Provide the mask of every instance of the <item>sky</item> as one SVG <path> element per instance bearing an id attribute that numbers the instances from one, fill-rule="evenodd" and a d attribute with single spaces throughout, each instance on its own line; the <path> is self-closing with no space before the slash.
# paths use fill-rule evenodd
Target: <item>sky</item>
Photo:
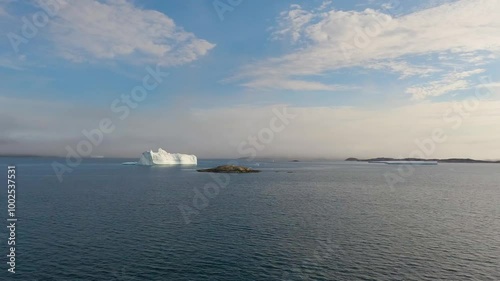
<path id="1" fill-rule="evenodd" d="M 500 159 L 500 16 L 500 0 L 427 0 L 421 1 L 375 0 L 352 1 L 184 0 L 157 1 L 149 0 L 34 0 L 28 1 L 0 0 L 0 154 L 27 154 L 65 156 L 75 152 L 82 156 L 137 157 L 144 151 L 161 148 L 171 152 L 195 154 L 200 158 L 279 157 L 312 159 L 341 159 L 349 157 L 407 157 Z"/>

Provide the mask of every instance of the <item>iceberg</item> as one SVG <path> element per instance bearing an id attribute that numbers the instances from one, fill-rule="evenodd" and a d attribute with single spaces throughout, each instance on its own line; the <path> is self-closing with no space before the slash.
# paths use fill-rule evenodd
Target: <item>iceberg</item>
<path id="1" fill-rule="evenodd" d="M 137 165 L 153 166 L 154 165 L 197 165 L 197 157 L 194 155 L 183 154 L 177 153 L 169 153 L 163 149 L 159 148 L 157 153 L 151 150 L 144 152 L 137 163 Z"/>

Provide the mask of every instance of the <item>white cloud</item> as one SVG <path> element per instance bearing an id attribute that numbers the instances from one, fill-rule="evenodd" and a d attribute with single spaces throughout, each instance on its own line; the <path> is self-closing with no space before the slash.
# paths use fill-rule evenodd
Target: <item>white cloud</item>
<path id="1" fill-rule="evenodd" d="M 496 82 L 494 83 L 489 83 L 482 85 L 485 87 L 496 88 L 500 88 L 500 82 Z"/>
<path id="2" fill-rule="evenodd" d="M 248 82 L 248 83 L 242 85 L 251 88 L 265 90 L 281 89 L 299 91 L 297 90 L 312 91 L 330 91 L 347 90 L 351 90 L 355 87 L 347 87 L 343 85 L 333 85 L 325 84 L 317 82 L 297 80 L 290 80 L 275 78 L 267 80 L 263 79 Z"/>
<path id="3" fill-rule="evenodd" d="M 483 54 L 479 54 L 475 52 L 466 52 L 460 54 L 460 60 L 469 64 L 472 64 L 477 66 L 486 64 L 496 59 L 496 54 L 493 53 L 485 55 Z"/>
<path id="4" fill-rule="evenodd" d="M 307 24 L 313 19 L 314 13 L 303 10 L 300 5 L 291 5 L 291 9 L 289 11 L 285 11 L 280 14 L 282 20 L 278 23 L 279 25 L 272 34 L 274 39 L 280 39 L 289 36 L 293 42 L 298 41 L 301 36 L 301 32 L 303 27 Z"/>
<path id="5" fill-rule="evenodd" d="M 0 67 L 3 68 L 7 68 L 13 70 L 25 70 L 30 64 L 27 60 L 25 55 L 13 56 L 0 55 Z"/>
<path id="6" fill-rule="evenodd" d="M 411 65 L 404 61 L 378 61 L 374 62 L 370 62 L 363 67 L 370 69 L 386 69 L 392 72 L 399 73 L 401 79 L 413 76 L 419 76 L 424 77 L 429 75 L 433 73 L 439 72 L 440 70 L 434 67 L 430 66 L 421 66 Z"/>
<path id="7" fill-rule="evenodd" d="M 134 63 L 158 63 L 162 65 L 179 65 L 194 61 L 205 54 L 216 45 L 205 40 L 197 38 L 194 34 L 185 31 L 175 24 L 173 20 L 164 14 L 153 10 L 146 10 L 136 7 L 131 3 L 125 0 L 110 0 L 106 1 L 86 0 L 71 1 L 65 0 L 60 0 L 60 9 L 52 20 L 50 27 L 51 37 L 59 54 L 65 58 L 76 62 L 112 59 L 116 59 Z"/>
<path id="8" fill-rule="evenodd" d="M 372 9 L 361 11 L 345 11 L 333 10 L 321 12 L 307 11 L 296 5 L 286 12 L 281 13 L 277 29 L 273 32 L 273 37 L 290 38 L 292 43 L 297 43 L 297 51 L 278 57 L 266 59 L 244 67 L 235 78 L 249 80 L 248 85 L 260 84 L 254 81 L 267 80 L 277 77 L 288 79 L 318 75 L 344 68 L 357 67 L 384 69 L 399 73 L 402 78 L 413 76 L 425 76 L 443 69 L 438 60 L 426 63 L 431 66 L 422 65 L 416 66 L 407 62 L 411 59 L 433 54 L 447 53 L 455 58 L 459 57 L 470 62 L 482 63 L 492 58 L 492 54 L 500 52 L 500 19 L 497 15 L 500 11 L 500 0 L 460 0 L 397 17 Z M 458 83 L 449 88 L 461 88 L 463 84 Z"/>
<path id="9" fill-rule="evenodd" d="M 485 72 L 485 69 L 476 69 L 470 71 L 456 72 L 449 74 L 445 75 L 442 79 L 435 81 L 430 82 L 423 85 L 416 86 L 408 88 L 406 92 L 412 95 L 412 99 L 419 100 L 424 99 L 428 97 L 435 97 L 440 96 L 449 92 L 468 89 L 473 85 L 467 80 L 465 78 Z"/>
<path id="10" fill-rule="evenodd" d="M 486 80 L 490 77 L 486 77 L 478 87 L 480 87 L 480 89 L 485 90 L 491 93 L 498 98 L 499 96 L 500 98 L 500 82 L 494 82 L 488 81 Z"/>
<path id="11" fill-rule="evenodd" d="M 317 10 L 320 11 L 322 11 L 328 8 L 332 5 L 333 1 L 331 0 L 327 0 L 326 2 L 325 0 Z"/>

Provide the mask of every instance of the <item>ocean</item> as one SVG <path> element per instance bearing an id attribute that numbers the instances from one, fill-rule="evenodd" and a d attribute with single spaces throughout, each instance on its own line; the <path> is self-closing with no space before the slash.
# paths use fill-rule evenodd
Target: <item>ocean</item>
<path id="1" fill-rule="evenodd" d="M 51 167 L 54 158 L 0 158 L 0 168 L 3 174 L 0 208 L 5 226 L 1 227 L 0 242 L 3 259 L 0 280 L 500 280 L 500 164 L 441 164 L 437 166 L 416 166 L 410 174 L 397 172 L 398 166 L 339 161 L 305 162 L 268 161 L 239 163 L 263 171 L 256 174 L 237 174 L 227 175 L 198 173 L 194 167 L 146 167 L 121 165 L 127 159 L 86 159 L 60 182 Z M 7 194 L 7 165 L 16 165 L 16 183 L 15 273 L 8 272 L 9 236 Z M 197 168 L 208 168 L 227 163 L 227 160 L 200 160 Z M 399 176 L 398 182 L 391 186 L 387 180 L 388 173 Z"/>

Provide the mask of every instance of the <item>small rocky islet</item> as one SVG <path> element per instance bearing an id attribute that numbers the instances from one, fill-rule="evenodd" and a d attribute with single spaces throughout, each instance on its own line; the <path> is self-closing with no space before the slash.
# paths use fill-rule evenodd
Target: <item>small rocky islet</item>
<path id="1" fill-rule="evenodd" d="M 223 173 L 257 173 L 261 171 L 242 166 L 232 165 L 221 165 L 223 166 L 218 166 L 214 168 L 204 169 L 200 169 L 196 171 L 200 172 Z"/>

